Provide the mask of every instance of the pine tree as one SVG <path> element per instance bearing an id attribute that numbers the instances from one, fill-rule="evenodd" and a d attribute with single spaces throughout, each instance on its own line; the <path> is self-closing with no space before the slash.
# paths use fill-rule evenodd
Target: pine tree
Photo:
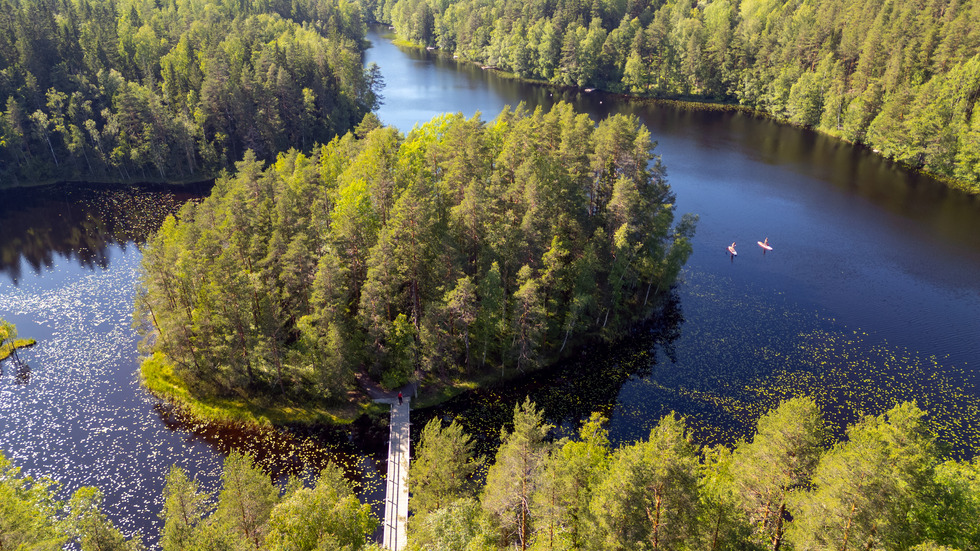
<path id="1" fill-rule="evenodd" d="M 233 451 L 225 460 L 222 475 L 222 489 L 219 496 L 216 514 L 218 520 L 241 540 L 244 545 L 254 549 L 260 549 L 263 543 L 270 514 L 279 497 L 278 492 L 268 475 L 256 466 L 252 457 Z"/>
<path id="2" fill-rule="evenodd" d="M 750 442 L 739 442 L 733 454 L 732 477 L 743 508 L 754 527 L 756 536 L 774 551 L 779 551 L 782 545 L 786 521 L 789 517 L 790 496 L 793 491 L 805 488 L 809 483 L 823 450 L 825 429 L 821 413 L 811 398 L 795 398 L 786 401 L 759 419 L 755 436 Z"/>
<path id="3" fill-rule="evenodd" d="M 688 440 L 683 421 L 674 415 L 668 415 L 652 430 L 648 440 L 620 448 L 613 453 L 607 473 L 595 491 L 591 509 L 602 531 L 604 549 L 683 549 L 686 543 L 694 540 L 698 531 L 697 521 L 699 504 L 697 481 L 698 453 Z"/>
<path id="4" fill-rule="evenodd" d="M 474 457 L 475 441 L 464 432 L 461 426 L 454 421 L 444 428 L 439 418 L 432 418 L 423 429 L 409 472 L 409 485 L 413 494 L 410 503 L 413 512 L 421 517 L 460 498 L 472 497 L 475 489 L 472 477 L 482 463 Z"/>
<path id="5" fill-rule="evenodd" d="M 552 426 L 543 423 L 543 413 L 527 398 L 523 404 L 514 405 L 513 431 L 501 430 L 501 444 L 496 455 L 495 461 L 488 471 L 486 484 L 481 500 L 484 509 L 495 518 L 507 544 L 514 543 L 524 550 L 531 546 L 533 529 L 532 500 L 550 446 L 543 440 Z"/>
<path id="6" fill-rule="evenodd" d="M 179 551 L 192 548 L 198 545 L 200 531 L 204 526 L 204 520 L 210 513 L 209 495 L 200 492 L 198 482 L 188 478 L 186 473 L 180 468 L 174 465 L 167 477 L 164 493 L 164 508 L 161 514 L 164 523 L 160 539 L 160 546 L 165 551 Z"/>

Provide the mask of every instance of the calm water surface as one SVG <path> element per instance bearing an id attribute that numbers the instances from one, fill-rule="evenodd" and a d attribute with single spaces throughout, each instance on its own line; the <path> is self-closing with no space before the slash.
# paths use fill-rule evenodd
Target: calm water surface
<path id="1" fill-rule="evenodd" d="M 400 50 L 376 34 L 366 60 L 379 63 L 388 86 L 379 117 L 405 131 L 447 110 L 491 119 L 506 105 L 548 106 L 561 98 L 598 119 L 618 111 L 636 114 L 651 130 L 677 196 L 678 211 L 701 215 L 691 259 L 660 320 L 612 350 L 588 350 L 576 360 L 503 388 L 486 389 L 413 417 L 416 429 L 431 415 L 456 416 L 490 444 L 514 402 L 529 394 L 546 407 L 549 418 L 567 431 L 594 409 L 610 415 L 613 438 L 620 442 L 645 436 L 659 417 L 673 409 L 687 416 L 701 442 L 729 442 L 745 433 L 760 413 L 788 395 L 813 394 L 839 427 L 861 412 L 878 413 L 898 400 L 915 399 L 930 410 L 935 427 L 960 455 L 973 455 L 980 444 L 980 400 L 975 371 L 980 354 L 980 203 L 883 161 L 863 149 L 742 114 L 695 111 L 521 84 L 429 52 Z M 105 511 L 128 532 L 140 529 L 151 542 L 156 535 L 163 478 L 174 462 L 191 471 L 212 491 L 223 455 L 232 447 L 255 451 L 274 473 L 294 472 L 332 458 L 355 471 L 374 472 L 377 449 L 383 450 L 383 430 L 364 426 L 349 437 L 335 432 L 254 434 L 221 427 L 188 425 L 140 389 L 137 379 L 137 338 L 129 323 L 140 254 L 138 246 L 166 214 L 207 190 L 86 190 L 71 186 L 0 194 L 0 316 L 17 324 L 22 335 L 37 338 L 39 345 L 22 353 L 23 367 L 5 363 L 0 378 L 0 448 L 29 474 L 54 476 L 71 491 L 84 484 L 98 485 L 106 494 Z M 775 250 L 764 255 L 755 242 L 767 237 Z M 741 254 L 730 260 L 724 247 L 735 240 Z"/>
<path id="2" fill-rule="evenodd" d="M 131 326 L 133 298 L 141 256 L 138 245 L 184 202 L 206 195 L 208 188 L 88 188 L 78 185 L 62 185 L 48 188 L 0 192 L 0 317 L 14 323 L 21 336 L 36 338 L 38 345 L 20 352 L 21 366 L 4 361 L 0 375 L 0 451 L 32 476 L 48 475 L 63 483 L 65 497 L 82 485 L 95 485 L 105 493 L 104 510 L 126 533 L 141 531 L 147 543 L 154 544 L 161 524 L 159 515 L 164 478 L 175 463 L 200 480 L 205 491 L 216 491 L 223 457 L 233 448 L 251 453 L 274 475 L 299 474 L 332 460 L 346 466 L 353 477 L 364 482 L 365 499 L 378 500 L 375 461 L 360 449 L 383 451 L 383 435 L 374 435 L 371 427 L 356 427 L 352 432 L 360 446 L 352 444 L 345 433 L 335 430 L 243 431 L 235 427 L 194 424 L 146 394 L 138 383 L 137 335 Z"/>
<path id="3" fill-rule="evenodd" d="M 613 436 L 620 441 L 644 437 L 661 416 L 673 409 L 687 415 L 704 442 L 728 442 L 745 434 L 758 415 L 785 397 L 804 393 L 814 395 L 838 428 L 862 413 L 879 413 L 897 401 L 914 399 L 931 412 L 934 426 L 959 455 L 973 455 L 980 444 L 980 397 L 975 370 L 980 359 L 980 202 L 878 158 L 865 149 L 745 114 L 679 109 L 665 105 L 518 83 L 434 52 L 400 49 L 376 33 L 367 59 L 379 64 L 387 84 L 380 119 L 405 131 L 446 110 L 491 119 L 505 106 L 547 107 L 562 99 L 597 119 L 616 113 L 634 114 L 650 129 L 677 197 L 677 211 L 701 215 L 693 252 L 677 291 L 673 326 L 621 349 L 577 362 L 564 375 L 522 387 L 485 391 L 466 397 L 464 402 L 493 404 L 510 394 L 498 418 L 525 394 L 542 397 L 554 422 L 568 424 L 592 408 L 610 413 Z M 588 384 L 576 386 L 569 373 L 578 369 L 608 373 L 617 391 L 592 392 Z M 457 404 L 428 414 L 466 412 L 466 404 Z M 775 250 L 766 254 L 755 243 L 768 237 Z M 736 241 L 739 255 L 731 260 L 724 247 Z M 568 402 L 585 401 L 577 413 L 567 411 Z"/>

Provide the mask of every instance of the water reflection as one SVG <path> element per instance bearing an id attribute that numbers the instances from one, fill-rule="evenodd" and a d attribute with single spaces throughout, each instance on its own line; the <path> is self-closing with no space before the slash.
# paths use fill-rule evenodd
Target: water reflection
<path id="1" fill-rule="evenodd" d="M 661 416 L 674 410 L 686 415 L 702 443 L 730 443 L 750 431 L 759 415 L 783 398 L 804 393 L 815 396 L 837 431 L 863 413 L 881 413 L 897 401 L 914 400 L 930 410 L 933 426 L 956 453 L 968 457 L 980 450 L 980 374 L 974 366 L 980 352 L 980 198 L 965 196 L 928 177 L 882 159 L 865 148 L 741 112 L 698 109 L 595 93 L 589 94 L 518 82 L 433 52 L 398 48 L 373 33 L 374 46 L 366 56 L 382 68 L 387 84 L 379 118 L 405 131 L 445 110 L 492 119 L 505 105 L 549 108 L 560 99 L 597 120 L 614 113 L 634 114 L 649 128 L 677 196 L 677 211 L 700 214 L 693 253 L 677 290 L 687 319 L 680 336 L 664 344 L 634 352 L 653 364 L 622 383 L 612 411 L 611 438 L 623 442 L 645 437 Z M 515 402 L 527 393 L 515 380 L 512 402 L 493 406 L 502 412 L 491 425 L 508 418 Z M 723 251 L 731 241 L 753 244 L 733 261 Z M 776 249 L 765 256 L 753 243 L 768 236 Z M 608 409 L 609 396 L 598 396 L 594 409 Z M 492 414 L 480 411 L 470 423 L 475 427 Z M 480 403 L 502 399 L 477 393 L 472 399 Z M 565 424 L 560 415 L 545 409 L 552 419 Z"/>
<path id="2" fill-rule="evenodd" d="M 14 379 L 15 383 L 22 386 L 26 385 L 30 382 L 31 374 L 31 369 L 28 363 L 24 362 L 19 359 L 15 358 L 13 362 L 15 373 Z"/>
<path id="3" fill-rule="evenodd" d="M 280 482 L 290 476 L 311 479 L 330 463 L 340 466 L 367 502 L 376 503 L 383 501 L 384 488 L 379 469 L 385 462 L 387 428 L 371 423 L 365 416 L 348 425 L 299 425 L 271 428 L 207 421 L 188 416 L 169 403 L 159 402 L 152 406 L 166 427 L 173 432 L 182 435 L 186 444 L 205 443 L 223 456 L 235 451 L 251 455 L 259 466 Z"/>
<path id="4" fill-rule="evenodd" d="M 379 507 L 383 500 L 377 465 L 383 461 L 385 429 L 356 424 L 344 431 L 327 427 L 286 427 L 281 430 L 247 430 L 235 426 L 194 422 L 146 394 L 138 379 L 137 335 L 131 326 L 133 297 L 141 256 L 137 243 L 144 241 L 166 215 L 208 188 L 104 188 L 75 185 L 4 193 L 0 197 L 2 276 L 0 280 L 0 317 L 17 325 L 20 336 L 37 339 L 35 347 L 19 350 L 20 365 L 4 361 L 0 375 L 0 449 L 29 476 L 50 476 L 63 482 L 62 499 L 82 485 L 96 485 L 105 493 L 104 511 L 125 533 L 142 532 L 145 543 L 154 544 L 159 534 L 163 484 L 171 465 L 177 464 L 200 482 L 202 490 L 214 494 L 219 488 L 222 459 L 232 448 L 257 455 L 260 464 L 278 478 L 317 472 L 329 459 L 342 466 L 359 486 L 363 499 Z"/>
<path id="5" fill-rule="evenodd" d="M 29 364 L 18 357 L 15 350 L 11 356 L 4 360 L 0 360 L 0 382 L 7 371 L 13 373 L 13 382 L 18 385 L 26 385 L 30 383 L 31 370 Z"/>
<path id="6" fill-rule="evenodd" d="M 425 424 L 435 416 L 448 421 L 454 419 L 476 440 L 478 453 L 491 457 L 499 444 L 500 428 L 511 423 L 514 406 L 528 397 L 544 410 L 547 421 L 556 426 L 554 437 L 575 436 L 582 422 L 596 411 L 612 417 L 624 384 L 633 379 L 647 377 L 665 365 L 669 365 L 676 354 L 675 343 L 680 336 L 684 318 L 677 292 L 671 292 L 665 299 L 660 312 L 649 322 L 637 328 L 628 337 L 613 345 L 598 343 L 580 348 L 580 352 L 551 368 L 532 373 L 518 380 L 485 387 L 466 393 L 438 406 L 412 412 L 413 439 L 417 438 Z"/>
<path id="7" fill-rule="evenodd" d="M 184 202 L 204 196 L 210 188 L 210 184 L 177 187 L 159 186 L 137 188 L 104 186 L 90 186 L 82 184 L 61 184 L 41 188 L 0 190 L 0 272 L 16 285 L 23 279 L 22 269 L 25 264 L 35 275 L 53 266 L 56 256 L 91 270 L 108 268 L 110 246 L 117 245 L 123 248 L 144 242 L 168 214 L 174 213 Z"/>

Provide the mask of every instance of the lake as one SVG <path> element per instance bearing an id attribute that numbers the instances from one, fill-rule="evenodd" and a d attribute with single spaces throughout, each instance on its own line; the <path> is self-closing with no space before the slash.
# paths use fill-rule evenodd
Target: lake
<path id="1" fill-rule="evenodd" d="M 973 456 L 980 445 L 980 398 L 975 370 L 980 354 L 980 202 L 885 161 L 865 149 L 738 112 L 696 110 L 524 84 L 432 52 L 399 49 L 374 32 L 366 60 L 379 63 L 387 85 L 379 118 L 405 131 L 447 110 L 491 119 L 506 105 L 548 106 L 561 99 L 598 119 L 617 112 L 634 114 L 649 127 L 677 198 L 677 211 L 701 215 L 692 256 L 660 319 L 611 349 L 589 348 L 577 360 L 498 388 L 483 389 L 412 417 L 417 430 L 430 416 L 457 417 L 492 449 L 492 441 L 515 402 L 529 395 L 545 406 L 547 417 L 566 432 L 593 409 L 607 413 L 615 442 L 644 438 L 662 415 L 672 410 L 686 415 L 698 441 L 729 443 L 745 435 L 757 417 L 784 397 L 805 393 L 814 396 L 838 429 L 864 413 L 879 413 L 897 401 L 913 399 L 930 411 L 933 424 L 956 456 Z M 275 474 L 297 473 L 331 459 L 365 475 L 365 500 L 376 500 L 378 457 L 384 451 L 384 428 L 357 425 L 352 430 L 282 431 L 265 435 L 187 422 L 141 390 L 137 377 L 137 337 L 130 324 L 142 242 L 167 213 L 206 194 L 209 188 L 94 188 L 64 185 L 42 189 L 0 192 L 0 317 L 16 323 L 22 336 L 37 338 L 39 345 L 22 353 L 25 368 L 4 363 L 0 383 L 0 450 L 31 475 L 52 475 L 71 491 L 82 485 L 97 485 L 106 493 L 105 510 L 127 533 L 141 529 L 152 543 L 158 529 L 163 479 L 173 462 L 181 465 L 214 491 L 222 457 L 233 447 L 262 453 L 262 460 Z M 768 237 L 774 251 L 765 253 L 755 243 Z M 731 259 L 724 249 L 734 240 L 740 255 Z"/>
<path id="2" fill-rule="evenodd" d="M 552 375 L 569 386 L 552 381 L 526 387 L 485 390 L 427 414 L 458 414 L 480 403 L 495 405 L 494 421 L 501 420 L 524 395 L 540 396 L 553 423 L 575 425 L 575 416 L 591 408 L 608 412 L 615 442 L 643 439 L 661 416 L 673 410 L 685 415 L 702 442 L 730 442 L 745 435 L 758 416 L 783 398 L 804 393 L 815 397 L 838 431 L 863 413 L 878 414 L 898 401 L 913 400 L 930 411 L 933 425 L 957 456 L 972 456 L 980 445 L 980 398 L 975 367 L 980 359 L 980 200 L 945 188 L 941 183 L 886 161 L 864 148 L 741 112 L 695 109 L 523 83 L 434 51 L 398 48 L 375 31 L 366 62 L 377 62 L 385 78 L 384 103 L 377 114 L 384 123 L 406 130 L 446 111 L 491 119 L 506 106 L 548 107 L 563 100 L 597 120 L 617 112 L 635 115 L 649 128 L 677 199 L 677 212 L 700 215 L 693 253 L 678 284 L 668 339 L 662 333 L 632 345 L 626 353 L 611 351 L 575 363 L 569 371 L 605 373 L 611 363 L 618 392 L 604 391 L 602 398 L 588 399 L 590 385 L 576 386 L 565 373 Z M 562 418 L 563 401 L 586 401 L 571 418 Z M 755 243 L 768 237 L 774 251 L 766 252 Z M 734 241 L 740 255 L 731 259 L 725 248 Z M 487 419 L 490 412 L 470 412 L 466 418 Z"/>
<path id="3" fill-rule="evenodd" d="M 0 375 L 0 451 L 31 476 L 48 475 L 63 483 L 65 497 L 82 485 L 97 485 L 105 494 L 103 509 L 126 534 L 141 530 L 147 543 L 155 543 L 160 528 L 164 479 L 174 463 L 199 479 L 203 490 L 216 492 L 223 459 L 232 448 L 248 452 L 278 478 L 320 469 L 329 459 L 345 467 L 353 479 L 363 483 L 363 498 L 374 503 L 383 499 L 383 488 L 376 466 L 383 463 L 386 433 L 384 428 L 361 424 L 351 427 L 288 428 L 278 431 L 257 431 L 190 421 L 144 391 L 138 381 L 138 336 L 131 326 L 134 295 L 141 255 L 138 245 L 184 202 L 206 196 L 211 186 L 94 187 L 66 184 L 47 188 L 0 191 L 0 317 L 15 324 L 21 336 L 35 338 L 39 344 L 19 352 L 23 367 L 4 361 Z"/>

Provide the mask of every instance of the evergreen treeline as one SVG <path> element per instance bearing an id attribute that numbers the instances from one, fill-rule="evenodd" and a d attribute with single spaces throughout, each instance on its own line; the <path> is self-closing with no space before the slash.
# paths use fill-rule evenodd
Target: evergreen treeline
<path id="1" fill-rule="evenodd" d="M 32 182 L 53 179 L 166 180 L 208 179 L 241 158 L 248 148 L 266 160 L 291 147 L 311 148 L 349 130 L 377 105 L 380 77 L 375 67 L 364 70 L 360 54 L 364 47 L 364 26 L 358 5 L 342 0 L 249 0 L 218 2 L 203 0 L 0 0 L 0 182 Z"/>
<path id="2" fill-rule="evenodd" d="M 144 548 L 138 535 L 129 541 L 101 511 L 102 493 L 95 487 L 82 487 L 73 494 L 68 503 L 62 503 L 55 497 L 61 485 L 49 478 L 36 479 L 23 475 L 0 451 L 0 549 L 54 551 L 62 550 L 69 541 L 86 550 L 101 550 L 136 551 Z"/>
<path id="3" fill-rule="evenodd" d="M 159 544 L 163 551 L 251 551 L 381 550 L 380 546 L 369 541 L 379 523 L 368 504 L 361 504 L 341 469 L 332 463 L 320 472 L 310 488 L 293 477 L 282 490 L 272 483 L 269 475 L 256 466 L 251 457 L 233 451 L 225 460 L 222 475 L 222 488 L 215 501 L 211 495 L 200 491 L 198 483 L 177 466 L 173 466 L 167 478 L 164 494 L 164 506 L 161 517 L 164 521 Z"/>
<path id="4" fill-rule="evenodd" d="M 928 428 L 926 413 L 911 403 L 900 404 L 880 416 L 867 416 L 848 428 L 845 440 L 830 444 L 820 410 L 810 398 L 790 399 L 758 420 L 755 436 L 734 446 L 699 449 L 689 440 L 683 420 L 671 415 L 662 419 L 646 440 L 611 448 L 602 416 L 595 414 L 582 425 L 578 438 L 552 441 L 542 413 L 529 401 L 515 406 L 512 426 L 502 430 L 502 441 L 481 488 L 473 479 L 483 462 L 473 457 L 474 441 L 454 422 L 446 427 L 436 418 L 425 427 L 415 449 L 410 475 L 412 517 L 409 522 L 409 549 L 489 551 L 500 549 L 596 550 L 948 551 L 976 549 L 980 543 L 980 463 L 943 459 L 942 447 Z M 379 550 L 369 539 L 378 522 L 368 506 L 360 503 L 339 467 L 329 466 L 307 485 L 293 478 L 280 488 L 246 456 L 233 452 L 225 461 L 218 496 L 208 495 L 180 467 L 172 467 L 164 489 L 159 546 L 165 551 L 201 550 L 312 551 L 318 549 Z M 69 541 L 84 550 L 141 550 L 140 537 L 126 540 L 100 510 L 101 496 L 96 488 L 80 488 L 67 504 L 56 501 L 57 482 L 24 477 L 0 453 L 0 549 L 60 549 Z"/>
<path id="5" fill-rule="evenodd" d="M 635 117 L 617 116 L 596 123 L 561 103 L 548 112 L 505 109 L 493 122 L 444 114 L 404 136 L 369 116 L 356 130 L 306 155 L 290 151 L 266 169 L 249 154 L 238 166 L 236 176 L 220 179 L 207 201 L 187 204 L 176 218 L 169 218 L 144 250 L 142 284 L 137 300 L 137 318 L 148 322 L 144 330 L 155 350 L 163 352 L 192 390 L 208 393 L 246 392 L 260 388 L 342 397 L 360 365 L 390 388 L 403 383 L 417 370 L 438 377 L 474 373 L 488 366 L 526 368 L 551 359 L 590 337 L 615 338 L 633 323 L 648 318 L 690 254 L 695 218 L 686 216 L 674 227 L 673 197 L 647 131 Z"/>
<path id="6" fill-rule="evenodd" d="M 444 429 L 437 418 L 424 428 L 409 474 L 412 493 L 409 548 L 418 551 L 444 549 L 477 551 L 503 549 L 594 550 L 950 551 L 980 547 L 980 463 L 943 460 L 940 445 L 929 430 L 925 412 L 911 403 L 899 404 L 881 416 L 867 416 L 848 429 L 846 439 L 827 448 L 825 423 L 815 403 L 806 397 L 789 400 L 759 419 L 754 437 L 733 446 L 699 449 L 691 443 L 683 421 L 672 414 L 662 419 L 646 440 L 612 449 L 598 413 L 583 425 L 578 438 L 549 442 L 542 412 L 529 401 L 515 407 L 512 429 L 502 431 L 502 441 L 481 490 L 471 482 L 479 463 L 473 456 L 473 440 L 454 422 Z"/>
<path id="7" fill-rule="evenodd" d="M 973 110 L 980 96 L 980 6 L 976 0 L 803 0 L 791 2 L 764 0 L 645 0 L 365 0 L 366 9 L 376 20 L 392 24 L 401 38 L 446 50 L 465 59 L 560 85 L 598 88 L 641 95 L 734 101 L 796 124 L 812 127 L 849 141 L 865 143 L 887 157 L 964 183 L 964 187 L 980 193 L 980 110 Z"/>
<path id="8" fill-rule="evenodd" d="M 300 479 L 290 479 L 284 488 L 277 487 L 266 473 L 256 466 L 251 457 L 233 451 L 224 461 L 221 489 L 216 497 L 201 491 L 198 482 L 174 465 L 167 477 L 160 516 L 164 523 L 158 542 L 163 551 L 267 551 L 361 550 L 382 549 L 368 540 L 379 523 L 368 505 L 361 504 L 341 469 L 332 464 L 320 472 L 309 488 Z M 48 478 L 36 479 L 24 476 L 0 452 L 0 550 L 58 551 L 70 545 L 83 551 L 141 551 L 146 549 L 139 534 L 127 539 L 102 512 L 102 493 L 95 487 L 83 487 L 76 491 L 66 504 L 57 500 L 58 483 Z"/>

